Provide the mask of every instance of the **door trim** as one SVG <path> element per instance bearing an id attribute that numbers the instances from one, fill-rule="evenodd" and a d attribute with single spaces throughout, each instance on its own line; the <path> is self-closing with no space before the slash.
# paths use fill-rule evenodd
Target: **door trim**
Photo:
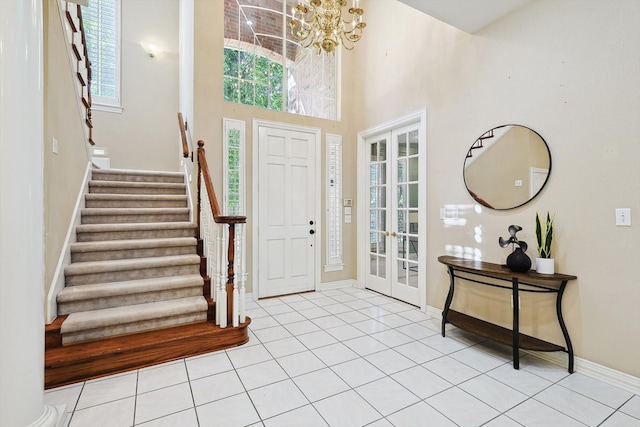
<path id="1" fill-rule="evenodd" d="M 285 123 L 264 120 L 254 119 L 252 123 L 252 162 L 251 197 L 252 205 L 251 212 L 253 220 L 251 221 L 252 271 L 253 277 L 252 282 L 252 296 L 254 301 L 259 299 L 259 228 L 257 219 L 260 215 L 258 190 L 259 164 L 259 127 L 265 127 L 311 134 L 315 136 L 315 169 L 314 184 L 318 191 L 315 200 L 315 227 L 317 239 L 314 248 L 314 290 L 318 290 L 321 277 L 321 248 L 323 234 L 321 216 L 321 154 L 321 128 L 301 126 Z"/>
<path id="2" fill-rule="evenodd" d="M 426 135 L 427 123 L 427 116 L 425 108 L 357 133 L 357 164 L 358 176 L 363 177 L 368 169 L 368 152 L 366 140 L 378 134 L 390 132 L 394 129 L 416 123 L 418 124 L 420 146 L 425 148 L 422 161 L 425 166 L 420 169 L 420 182 L 427 184 L 427 139 Z M 368 188 L 368 180 L 359 177 L 357 186 L 357 195 L 358 205 L 363 208 L 357 210 L 357 279 L 358 287 L 364 288 L 368 262 L 368 253 L 361 243 L 367 240 L 368 230 L 368 211 L 366 207 L 369 199 Z M 420 228 L 425 235 L 419 241 L 418 253 L 426 254 L 419 264 L 420 271 L 424 272 L 419 283 L 420 301 L 420 308 L 424 313 L 427 307 L 426 277 L 427 241 L 426 232 L 427 226 Z M 419 211 L 419 223 L 427 224 L 427 191 L 422 191 L 420 195 L 420 206 L 425 207 Z"/>

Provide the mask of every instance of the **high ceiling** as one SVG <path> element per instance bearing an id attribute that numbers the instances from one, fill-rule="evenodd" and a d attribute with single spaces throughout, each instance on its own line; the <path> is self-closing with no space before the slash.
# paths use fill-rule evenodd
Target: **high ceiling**
<path id="1" fill-rule="evenodd" d="M 472 34 L 500 18 L 528 3 L 534 0 L 399 0 L 399 1 L 466 32 Z"/>

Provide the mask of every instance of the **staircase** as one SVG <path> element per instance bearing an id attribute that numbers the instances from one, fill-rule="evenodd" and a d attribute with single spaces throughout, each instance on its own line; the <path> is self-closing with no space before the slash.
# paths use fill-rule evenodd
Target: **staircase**
<path id="1" fill-rule="evenodd" d="M 114 170 L 93 170 L 86 201 L 86 208 L 81 211 L 81 224 L 76 227 L 77 242 L 71 245 L 71 264 L 65 268 L 65 287 L 57 296 L 59 318 L 47 327 L 47 350 L 45 356 L 45 382 L 48 387 L 112 373 L 244 343 L 248 340 L 247 322 L 239 328 L 221 329 L 207 321 L 213 303 L 204 296 L 209 292 L 201 273 L 201 257 L 198 253 L 197 226 L 190 222 L 184 175 L 180 173 Z M 111 354 L 104 349 L 114 346 Z"/>

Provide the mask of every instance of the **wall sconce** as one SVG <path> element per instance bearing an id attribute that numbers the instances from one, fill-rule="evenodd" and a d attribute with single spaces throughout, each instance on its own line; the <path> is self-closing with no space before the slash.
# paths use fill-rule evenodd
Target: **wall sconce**
<path id="1" fill-rule="evenodd" d="M 140 44 L 146 53 L 152 58 L 163 53 L 163 49 L 159 46 L 154 44 L 144 42 L 140 42 Z"/>

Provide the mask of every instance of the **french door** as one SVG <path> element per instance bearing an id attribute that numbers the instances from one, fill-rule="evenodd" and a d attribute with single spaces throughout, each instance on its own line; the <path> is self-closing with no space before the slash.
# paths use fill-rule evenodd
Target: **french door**
<path id="1" fill-rule="evenodd" d="M 422 160 L 425 148 L 420 137 L 420 123 L 410 123 L 387 131 L 371 135 L 365 139 L 367 174 L 368 174 L 367 189 L 368 196 L 366 234 L 366 244 L 360 246 L 367 254 L 359 257 L 364 263 L 365 287 L 418 306 L 425 303 L 424 299 L 426 295 L 425 273 L 426 261 L 425 254 L 426 246 L 425 237 L 426 177 L 425 164 Z"/>
<path id="2" fill-rule="evenodd" d="M 316 262 L 317 248 L 315 243 L 318 227 L 317 199 L 320 192 L 317 186 L 316 167 L 317 133 L 274 126 L 258 126 L 258 180 L 257 184 L 258 204 L 258 213 L 255 217 L 258 224 L 258 264 L 257 285 L 259 297 L 265 297 L 314 290 L 316 281 Z"/>

